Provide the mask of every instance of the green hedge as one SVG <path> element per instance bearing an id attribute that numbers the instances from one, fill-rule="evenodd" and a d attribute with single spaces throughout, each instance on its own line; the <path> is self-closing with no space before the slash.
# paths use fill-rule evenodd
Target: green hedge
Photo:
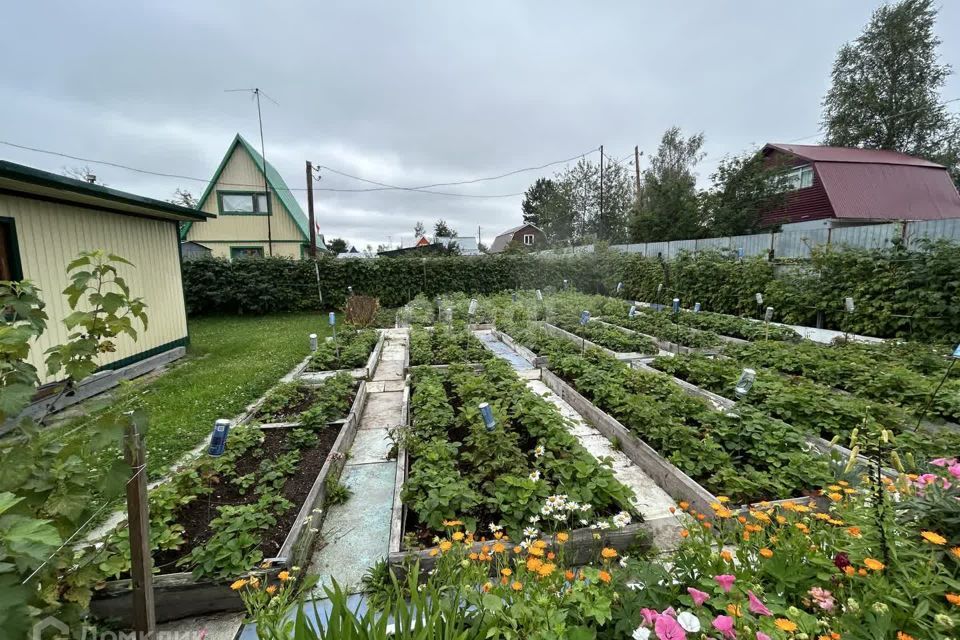
<path id="1" fill-rule="evenodd" d="M 377 296 L 385 307 L 401 306 L 420 292 L 430 296 L 455 291 L 479 295 L 517 288 L 556 289 L 568 278 L 571 286 L 588 293 L 611 293 L 619 280 L 625 283 L 625 297 L 654 302 L 658 283 L 667 283 L 662 302 L 678 296 L 686 307 L 699 300 L 705 310 L 742 315 L 757 315 L 755 293 L 763 292 L 765 305 L 774 306 L 777 321 L 814 326 L 818 311 L 823 311 L 826 327 L 882 337 L 908 337 L 956 341 L 960 335 L 960 245 L 939 241 L 922 250 L 888 249 L 869 250 L 828 248 L 815 251 L 811 261 L 777 266 L 759 257 L 740 261 L 714 251 L 667 260 L 606 251 L 571 257 L 544 257 L 520 255 L 352 260 L 319 259 L 318 264 L 323 303 L 319 301 L 314 263 L 280 258 L 240 260 L 204 259 L 184 263 L 184 284 L 189 315 L 220 313 L 257 314 L 337 307 L 344 304 L 348 284 L 356 293 Z M 857 311 L 850 317 L 844 311 L 843 298 L 854 296 Z"/>

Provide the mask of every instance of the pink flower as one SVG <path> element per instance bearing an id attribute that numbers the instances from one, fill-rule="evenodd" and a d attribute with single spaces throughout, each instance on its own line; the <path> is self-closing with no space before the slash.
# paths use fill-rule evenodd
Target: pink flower
<path id="1" fill-rule="evenodd" d="M 955 459 L 950 459 L 950 460 L 943 458 L 940 458 L 929 461 L 931 465 L 942 467 L 946 467 L 956 463 L 958 461 Z"/>
<path id="2" fill-rule="evenodd" d="M 664 610 L 661 614 L 661 615 L 676 618 L 676 612 L 672 606 Z"/>
<path id="3" fill-rule="evenodd" d="M 655 625 L 655 631 L 659 640 L 686 640 L 686 632 L 674 618 L 668 615 L 660 615 L 657 619 Z"/>
<path id="4" fill-rule="evenodd" d="M 772 612 L 758 599 L 752 591 L 748 591 L 748 596 L 749 604 L 748 608 L 751 613 L 763 616 L 772 616 Z"/>
<path id="5" fill-rule="evenodd" d="M 756 640 L 771 640 L 770 636 L 760 631 L 756 631 Z"/>
<path id="6" fill-rule="evenodd" d="M 948 467 L 948 471 L 955 479 L 960 479 L 960 463 L 954 463 Z"/>
<path id="7" fill-rule="evenodd" d="M 727 638 L 736 638 L 736 634 L 734 630 L 734 621 L 732 617 L 724 615 L 719 615 L 713 620 L 712 624 L 714 628 L 721 632 L 722 635 Z"/>
<path id="8" fill-rule="evenodd" d="M 644 619 L 644 623 L 652 626 L 658 617 L 659 613 L 652 609 L 646 608 L 642 608 L 640 611 Z"/>
<path id="9" fill-rule="evenodd" d="M 722 574 L 714 577 L 714 579 L 723 590 L 725 593 L 729 593 L 735 580 L 735 576 L 728 574 Z"/>
<path id="10" fill-rule="evenodd" d="M 705 592 L 699 590 L 692 587 L 689 587 L 687 590 L 689 594 L 693 600 L 695 606 L 699 607 L 703 605 L 703 603 L 710 599 L 710 595 Z"/>
<path id="11" fill-rule="evenodd" d="M 809 594 L 820 608 L 826 611 L 830 611 L 834 608 L 835 602 L 831 592 L 828 590 L 818 587 L 813 587 L 809 590 Z"/>

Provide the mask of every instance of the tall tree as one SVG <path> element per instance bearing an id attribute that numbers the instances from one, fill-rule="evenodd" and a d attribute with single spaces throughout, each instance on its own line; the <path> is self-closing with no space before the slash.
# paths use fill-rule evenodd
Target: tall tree
<path id="1" fill-rule="evenodd" d="M 888 149 L 922 157 L 949 166 L 956 180 L 960 173 L 960 119 L 949 113 L 941 101 L 940 92 L 952 70 L 949 65 L 939 63 L 937 50 L 941 42 L 933 32 L 938 11 L 933 0 L 903 0 L 895 4 L 882 6 L 874 12 L 869 23 L 859 37 L 839 50 L 832 72 L 832 86 L 823 101 L 823 125 L 826 132 L 824 141 L 828 145 Z"/>
<path id="2" fill-rule="evenodd" d="M 539 178 L 526 190 L 522 206 L 523 219 L 524 223 L 536 226 L 545 232 L 550 239 L 553 223 L 564 215 L 562 210 L 565 206 L 557 184 L 554 180 L 547 178 Z"/>
<path id="3" fill-rule="evenodd" d="M 434 235 L 439 238 L 440 237 L 451 238 L 457 236 L 457 231 L 449 227 L 445 219 L 439 219 L 434 226 Z"/>
<path id="4" fill-rule="evenodd" d="M 327 243 L 327 247 L 332 253 L 337 254 L 343 253 L 347 251 L 347 242 L 343 239 L 338 237 L 332 239 Z"/>
<path id="5" fill-rule="evenodd" d="M 414 234 L 417 239 L 425 235 L 426 231 L 423 222 L 418 220 L 415 225 L 414 230 Z"/>
<path id="6" fill-rule="evenodd" d="M 711 177 L 712 187 L 701 194 L 703 234 L 710 237 L 753 234 L 759 231 L 761 213 L 781 207 L 786 196 L 784 167 L 767 165 L 759 152 L 751 151 L 737 156 L 729 156 L 722 159 Z"/>
<path id="7" fill-rule="evenodd" d="M 664 133 L 656 154 L 651 157 L 650 167 L 643 174 L 642 198 L 637 198 L 630 226 L 630 234 L 633 241 L 640 242 L 675 240 L 693 238 L 701 233 L 700 211 L 694 169 L 703 156 L 702 148 L 704 140 L 703 133 L 694 134 L 686 139 L 679 127 L 672 127 Z"/>

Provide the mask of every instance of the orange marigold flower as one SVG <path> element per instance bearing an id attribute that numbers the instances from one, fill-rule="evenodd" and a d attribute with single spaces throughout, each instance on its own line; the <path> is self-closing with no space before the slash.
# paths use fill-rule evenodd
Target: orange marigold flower
<path id="1" fill-rule="evenodd" d="M 682 501 L 678 503 L 681 509 L 685 510 L 689 508 L 689 503 L 685 501 Z"/>
<path id="2" fill-rule="evenodd" d="M 927 541 L 933 544 L 938 545 L 944 545 L 947 541 L 947 539 L 941 535 L 937 533 L 929 531 L 922 531 L 921 536 Z"/>
<path id="3" fill-rule="evenodd" d="M 430 550 L 429 555 L 430 557 L 434 557 L 438 555 L 439 553 L 438 549 L 434 548 Z"/>
<path id="4" fill-rule="evenodd" d="M 809 533 L 809 528 L 806 524 L 802 523 L 795 523 L 795 527 L 799 530 L 804 533 Z"/>
<path id="5" fill-rule="evenodd" d="M 483 545 L 481 548 L 481 553 L 484 554 L 488 554 L 490 553 L 490 549 L 487 545 Z"/>
<path id="6" fill-rule="evenodd" d="M 703 514 L 699 514 L 696 516 L 699 521 L 704 521 L 705 519 L 705 515 Z"/>
<path id="7" fill-rule="evenodd" d="M 907 634 L 902 631 L 898 631 L 897 634 L 897 640 L 916 640 L 913 638 L 914 637 Z"/>
<path id="8" fill-rule="evenodd" d="M 950 549 L 950 553 L 957 558 L 960 559 L 960 546 L 958 546 Z"/>
<path id="9" fill-rule="evenodd" d="M 605 559 L 610 559 L 614 558 L 618 555 L 616 550 L 612 548 L 603 548 L 601 552 L 601 556 Z"/>
<path id="10" fill-rule="evenodd" d="M 731 552 L 725 549 L 720 552 L 720 554 L 721 558 L 730 563 L 733 559 Z"/>
<path id="11" fill-rule="evenodd" d="M 286 581 L 290 579 L 290 573 L 285 570 L 278 573 L 277 578 L 281 581 Z"/>
<path id="12" fill-rule="evenodd" d="M 230 588 L 235 591 L 240 589 L 247 585 L 248 581 L 245 579 L 238 579 L 230 585 Z"/>
<path id="13" fill-rule="evenodd" d="M 862 576 L 866 576 L 868 573 L 865 568 L 861 568 L 859 569 L 858 570 L 858 575 Z"/>
<path id="14" fill-rule="evenodd" d="M 439 543 L 439 547 L 442 552 L 446 552 L 450 550 L 452 547 L 452 542 L 448 540 L 444 540 Z"/>
<path id="15" fill-rule="evenodd" d="M 764 547 L 759 550 L 759 554 L 765 558 L 769 558 L 773 557 L 774 553 L 771 549 Z"/>
<path id="16" fill-rule="evenodd" d="M 796 624 L 788 619 L 784 618 L 777 618 L 774 623 L 776 627 L 783 631 L 788 632 L 793 632 L 798 628 Z"/>
<path id="17" fill-rule="evenodd" d="M 503 585 L 507 585 L 509 581 L 508 577 L 506 576 L 502 576 L 500 579 L 500 583 Z"/>
<path id="18" fill-rule="evenodd" d="M 884 569 L 885 565 L 878 560 L 871 558 L 864 558 L 864 565 L 868 568 L 874 571 L 880 571 Z"/>
<path id="19" fill-rule="evenodd" d="M 956 606 L 960 606 L 960 595 L 953 593 L 946 593 L 945 597 L 947 601 Z"/>
<path id="20" fill-rule="evenodd" d="M 516 554 L 520 554 L 523 550 L 524 549 L 520 546 L 518 545 L 513 548 L 513 552 Z"/>
<path id="21" fill-rule="evenodd" d="M 828 494 L 828 498 L 833 501 L 839 501 L 843 499 L 843 494 L 841 493 L 836 492 L 832 492 Z"/>
<path id="22" fill-rule="evenodd" d="M 521 591 L 523 587 L 522 583 L 518 581 L 514 581 L 512 585 L 512 589 L 515 591 Z"/>
<path id="23" fill-rule="evenodd" d="M 686 538 L 689 536 L 689 532 L 687 529 L 683 529 L 682 531 L 681 529 L 680 535 L 682 538 Z"/>
<path id="24" fill-rule="evenodd" d="M 470 560 L 474 561 L 478 560 L 479 557 L 477 553 L 475 552 L 471 553 L 468 556 Z"/>
<path id="25" fill-rule="evenodd" d="M 542 557 L 544 554 L 544 549 L 534 546 L 530 546 L 528 550 L 528 554 L 532 556 L 538 557 Z"/>
<path id="26" fill-rule="evenodd" d="M 854 526 L 847 528 L 846 530 L 849 535 L 855 538 L 860 538 L 862 535 L 861 528 Z"/>
<path id="27" fill-rule="evenodd" d="M 712 523 L 708 522 L 704 522 L 703 525 L 705 528 L 710 529 L 713 527 Z"/>
<path id="28" fill-rule="evenodd" d="M 565 573 L 564 576 L 567 581 L 571 581 L 574 579 L 575 575 L 573 571 L 568 569 Z"/>
<path id="29" fill-rule="evenodd" d="M 455 541 L 460 541 L 464 539 L 465 535 L 462 531 L 457 531 L 452 534 L 451 538 Z"/>
<path id="30" fill-rule="evenodd" d="M 538 540 L 534 541 L 532 546 L 533 546 L 537 548 L 544 549 L 548 547 L 548 543 L 546 541 L 542 540 Z"/>
<path id="31" fill-rule="evenodd" d="M 740 524 L 746 524 L 747 520 L 745 516 L 742 515 L 737 517 L 737 519 Z"/>
<path id="32" fill-rule="evenodd" d="M 743 540 L 745 541 L 749 541 L 751 537 L 751 535 L 749 531 L 745 531 L 743 534 Z"/>
<path id="33" fill-rule="evenodd" d="M 786 523 L 788 521 L 785 517 L 781 515 L 777 515 L 776 518 L 777 522 L 782 525 Z"/>
<path id="34" fill-rule="evenodd" d="M 848 565 L 843 568 L 844 573 L 848 576 L 852 576 L 856 573 L 856 569 L 852 566 Z"/>
<path id="35" fill-rule="evenodd" d="M 492 589 L 492 585 L 493 586 L 491 582 L 487 581 L 483 586 L 482 588 L 484 592 L 488 592 Z"/>
<path id="36" fill-rule="evenodd" d="M 552 574 L 556 570 L 556 565 L 552 563 L 544 563 L 536 570 L 538 574 L 542 577 L 546 577 Z"/>
<path id="37" fill-rule="evenodd" d="M 493 545 L 492 549 L 494 553 L 503 553 L 506 549 L 505 545 L 502 543 L 498 542 Z"/>
<path id="38" fill-rule="evenodd" d="M 565 532 L 560 532 L 556 534 L 556 540 L 561 543 L 566 543 L 569 539 L 569 534 Z"/>
<path id="39" fill-rule="evenodd" d="M 598 574 L 598 578 L 605 583 L 610 583 L 612 578 L 611 574 L 606 571 L 602 570 Z"/>
<path id="40" fill-rule="evenodd" d="M 744 528 L 747 532 L 756 533 L 762 531 L 762 527 L 758 525 L 752 524 L 747 524 Z"/>
<path id="41" fill-rule="evenodd" d="M 531 571 L 537 571 L 542 564 L 542 561 L 535 557 L 531 557 L 526 560 L 526 568 Z"/>
<path id="42" fill-rule="evenodd" d="M 265 590 L 269 595 L 273 595 L 276 591 L 278 586 L 274 585 L 269 585 Z"/>
<path id="43" fill-rule="evenodd" d="M 551 551 L 547 553 L 547 559 L 549 560 L 553 560 L 555 557 L 555 553 Z"/>

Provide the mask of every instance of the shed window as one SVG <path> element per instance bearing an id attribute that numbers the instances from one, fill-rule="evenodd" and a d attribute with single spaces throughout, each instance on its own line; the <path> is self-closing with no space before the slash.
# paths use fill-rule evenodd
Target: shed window
<path id="1" fill-rule="evenodd" d="M 785 187 L 789 190 L 796 190 L 806 188 L 813 186 L 813 178 L 814 174 L 812 166 L 808 165 L 804 165 L 793 169 L 785 175 Z"/>
<path id="2" fill-rule="evenodd" d="M 252 258 L 262 258 L 264 255 L 263 247 L 231 247 L 230 252 L 231 260 L 247 259 Z"/>
<path id="3" fill-rule="evenodd" d="M 19 250 L 16 233 L 15 223 L 12 218 L 0 218 L 0 281 L 21 280 L 23 276 L 21 269 Z"/>
<path id="4" fill-rule="evenodd" d="M 534 234 L 524 234 L 523 239 L 523 244 L 526 245 L 533 245 L 534 243 L 535 238 Z"/>
<path id="5" fill-rule="evenodd" d="M 220 208 L 220 213 L 226 214 L 243 215 L 267 215 L 269 212 L 269 206 L 267 194 L 251 192 L 247 193 L 235 192 L 218 192 Z"/>

